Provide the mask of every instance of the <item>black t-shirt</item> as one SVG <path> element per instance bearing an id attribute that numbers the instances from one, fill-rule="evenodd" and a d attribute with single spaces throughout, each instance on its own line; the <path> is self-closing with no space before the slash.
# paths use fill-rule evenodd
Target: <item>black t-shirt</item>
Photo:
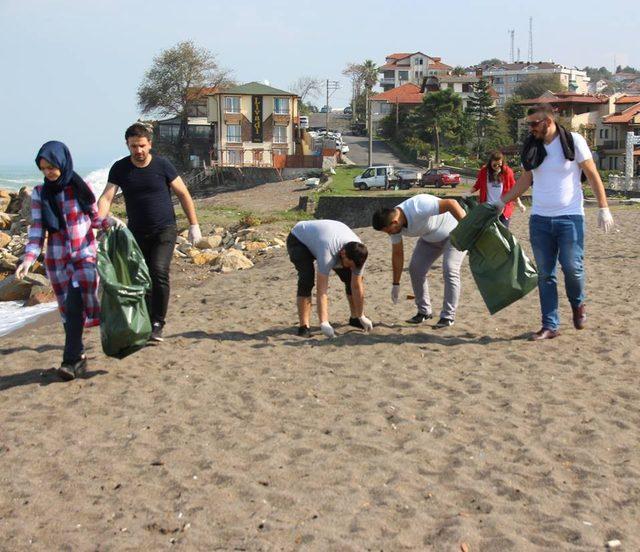
<path id="1" fill-rule="evenodd" d="M 108 178 L 108 182 L 117 185 L 122 191 L 124 196 L 128 221 L 128 226 L 132 232 L 145 233 L 152 233 L 175 224 L 175 214 L 172 202 L 170 184 L 178 175 L 177 170 L 167 159 L 153 155 L 150 164 L 143 168 L 136 167 L 129 156 L 119 160 L 111 167 Z"/>

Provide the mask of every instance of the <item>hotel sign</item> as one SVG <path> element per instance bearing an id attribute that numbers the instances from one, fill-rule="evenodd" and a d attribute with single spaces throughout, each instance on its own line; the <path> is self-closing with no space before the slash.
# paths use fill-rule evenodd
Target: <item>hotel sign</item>
<path id="1" fill-rule="evenodd" d="M 252 98 L 252 117 L 251 121 L 252 127 L 252 143 L 263 143 L 263 96 L 254 95 Z"/>

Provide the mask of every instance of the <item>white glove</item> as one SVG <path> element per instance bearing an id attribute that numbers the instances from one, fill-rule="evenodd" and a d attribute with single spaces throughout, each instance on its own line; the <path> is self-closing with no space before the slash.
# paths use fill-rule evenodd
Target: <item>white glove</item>
<path id="1" fill-rule="evenodd" d="M 121 228 L 125 228 L 126 224 L 120 219 L 114 216 L 109 215 L 111 216 L 106 217 L 106 221 L 109 227 Z"/>
<path id="2" fill-rule="evenodd" d="M 201 230 L 198 224 L 190 225 L 188 233 L 188 241 L 194 245 L 199 242 L 202 238 Z"/>
<path id="3" fill-rule="evenodd" d="M 372 321 L 368 318 L 363 315 L 359 317 L 359 320 L 363 327 L 364 332 L 368 332 L 372 330 L 373 329 L 373 325 Z"/>
<path id="4" fill-rule="evenodd" d="M 393 284 L 392 286 L 391 295 L 391 299 L 393 303 L 393 304 L 397 304 L 399 300 L 400 288 L 400 284 Z"/>
<path id="5" fill-rule="evenodd" d="M 329 322 L 322 322 L 320 326 L 321 331 L 325 337 L 330 338 L 334 338 L 335 336 L 335 332 L 333 328 Z"/>
<path id="6" fill-rule="evenodd" d="M 609 208 L 605 207 L 606 208 L 599 208 L 598 217 L 598 227 L 603 229 L 606 234 L 613 228 L 614 224 L 613 218 Z"/>
<path id="7" fill-rule="evenodd" d="M 23 261 L 16 269 L 15 275 L 16 279 L 21 280 L 27 275 L 33 263 L 29 261 Z"/>

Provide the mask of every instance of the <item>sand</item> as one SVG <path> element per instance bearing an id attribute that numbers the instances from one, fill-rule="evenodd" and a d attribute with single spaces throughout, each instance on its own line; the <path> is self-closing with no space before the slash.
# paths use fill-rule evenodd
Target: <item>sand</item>
<path id="1" fill-rule="evenodd" d="M 587 210 L 588 330 L 573 330 L 568 302 L 562 297 L 562 336 L 552 341 L 531 344 L 525 338 L 540 326 L 537 293 L 490 318 L 464 262 L 462 301 L 455 327 L 440 330 L 404 324 L 415 311 L 410 300 L 394 307 L 389 300 L 390 254 L 387 238 L 368 229 L 357 231 L 372 250 L 366 276 L 366 311 L 377 326 L 370 336 L 347 328 L 348 310 L 337 277 L 331 277 L 330 313 L 340 337 L 330 342 L 319 335 L 307 340 L 294 337 L 294 269 L 281 249 L 249 271 L 219 275 L 174 264 L 172 297 L 166 341 L 118 362 L 102 355 L 97 330 L 89 331 L 90 378 L 63 384 L 47 370 L 58 364 L 64 337 L 60 323 L 38 325 L 1 339 L 0 407 L 0 550 L 266 550 L 422 550 L 467 551 L 604 550 L 607 540 L 620 539 L 623 550 L 640 550 L 640 394 L 638 383 L 640 354 L 638 210 L 617 207 L 613 212 L 620 232 L 605 236 L 595 229 L 595 209 Z M 441 264 L 436 265 L 430 281 L 435 305 L 442 299 Z M 525 217 L 515 213 L 512 228 L 529 252 Z M 402 294 L 412 293 L 405 273 Z"/>

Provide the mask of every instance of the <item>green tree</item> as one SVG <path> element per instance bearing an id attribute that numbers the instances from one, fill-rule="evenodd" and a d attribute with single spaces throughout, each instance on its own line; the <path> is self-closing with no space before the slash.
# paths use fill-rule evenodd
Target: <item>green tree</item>
<path id="1" fill-rule="evenodd" d="M 547 91 L 556 92 L 563 92 L 567 90 L 560 80 L 560 76 L 556 74 L 550 74 L 546 75 L 530 75 L 514 90 L 515 94 L 527 99 L 537 98 Z"/>
<path id="2" fill-rule="evenodd" d="M 188 103 L 202 96 L 204 88 L 223 85 L 230 83 L 230 71 L 219 66 L 214 55 L 205 48 L 198 47 L 191 41 L 183 41 L 173 47 L 163 51 L 154 58 L 151 67 L 146 72 L 137 92 L 139 106 L 143 114 L 157 114 L 163 117 L 177 117 L 181 120 L 176 150 L 178 159 L 184 163 L 188 153 L 187 135 L 188 123 Z"/>
<path id="3" fill-rule="evenodd" d="M 452 71 L 452 75 L 457 76 L 462 76 L 466 74 L 466 71 L 464 67 L 460 66 L 456 66 Z"/>
<path id="4" fill-rule="evenodd" d="M 594 82 L 602 79 L 607 80 L 611 78 L 612 74 L 607 68 L 603 66 L 599 68 L 591 67 L 587 66 L 582 70 L 586 72 L 588 77 Z"/>
<path id="5" fill-rule="evenodd" d="M 505 64 L 506 62 L 498 58 L 491 58 L 482 61 L 478 63 L 478 65 L 483 66 L 488 66 Z"/>
<path id="6" fill-rule="evenodd" d="M 520 137 L 518 133 L 518 121 L 524 117 L 525 111 L 525 107 L 519 103 L 523 100 L 520 96 L 515 95 L 507 99 L 504 105 L 504 111 L 507 121 L 507 125 L 508 133 L 514 143 L 520 143 Z"/>
<path id="7" fill-rule="evenodd" d="M 432 135 L 435 151 L 435 159 L 438 164 L 440 160 L 440 149 L 441 133 L 452 127 L 455 120 L 461 111 L 462 102 L 461 97 L 450 89 L 447 89 L 436 92 L 425 94 L 422 104 L 416 108 L 412 122 L 417 131 L 421 131 L 430 130 Z"/>
<path id="8" fill-rule="evenodd" d="M 473 85 L 473 92 L 469 97 L 467 103 L 467 110 L 474 122 L 476 132 L 477 148 L 477 156 L 480 157 L 483 141 L 495 130 L 495 121 L 497 110 L 494 105 L 494 101 L 489 92 L 489 82 L 485 79 L 481 79 Z"/>

